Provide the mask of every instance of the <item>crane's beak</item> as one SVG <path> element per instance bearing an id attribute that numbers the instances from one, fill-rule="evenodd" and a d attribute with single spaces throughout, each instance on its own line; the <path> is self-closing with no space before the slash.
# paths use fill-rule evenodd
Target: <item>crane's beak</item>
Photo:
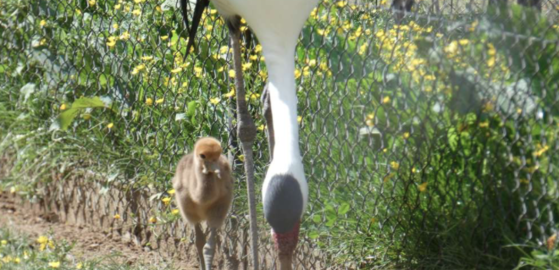
<path id="1" fill-rule="evenodd" d="M 203 165 L 203 168 L 202 173 L 204 174 L 215 173 L 218 178 L 221 179 L 220 172 L 220 168 L 218 163 L 216 162 L 209 161 L 205 161 Z"/>

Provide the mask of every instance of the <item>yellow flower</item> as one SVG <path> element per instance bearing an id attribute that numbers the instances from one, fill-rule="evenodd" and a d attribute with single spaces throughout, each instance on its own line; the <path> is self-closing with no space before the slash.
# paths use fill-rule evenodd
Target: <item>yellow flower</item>
<path id="1" fill-rule="evenodd" d="M 145 65 L 143 64 L 139 64 L 141 65 L 137 65 L 134 69 L 140 71 L 145 69 Z"/>
<path id="2" fill-rule="evenodd" d="M 372 119 L 368 119 L 367 121 L 366 119 L 366 125 L 370 127 L 373 127 L 374 125 L 374 121 Z"/>
<path id="3" fill-rule="evenodd" d="M 168 39 L 168 35 L 164 35 L 166 36 L 162 36 L 160 37 L 162 41 L 164 41 Z"/>
<path id="4" fill-rule="evenodd" d="M 118 213 L 114 215 L 113 218 L 116 219 L 120 219 L 121 218 L 120 213 L 119 215 Z"/>
<path id="5" fill-rule="evenodd" d="M 228 74 L 230 78 L 235 78 L 235 70 L 229 70 Z"/>
<path id="6" fill-rule="evenodd" d="M 437 78 L 433 75 L 425 75 L 424 78 L 426 81 L 433 81 Z"/>
<path id="7" fill-rule="evenodd" d="M 117 37 L 115 36 L 111 36 L 108 38 L 108 42 L 107 40 L 106 45 L 109 47 L 114 47 L 116 44 Z"/>
<path id="8" fill-rule="evenodd" d="M 228 47 L 229 46 L 222 46 L 219 51 L 221 54 L 224 54 L 228 52 L 229 51 L 230 51 Z"/>
<path id="9" fill-rule="evenodd" d="M 142 14 L 141 10 L 137 9 L 136 9 L 132 11 L 132 14 L 136 16 L 140 16 Z"/>
<path id="10" fill-rule="evenodd" d="M 303 76 L 306 77 L 310 76 L 310 68 L 309 66 L 305 66 L 303 69 Z"/>
<path id="11" fill-rule="evenodd" d="M 156 11 L 161 12 L 162 12 L 162 8 L 159 6 L 157 6 L 156 9 Z"/>
<path id="12" fill-rule="evenodd" d="M 298 116 L 297 118 L 297 122 L 300 123 L 302 122 L 302 116 Z"/>
<path id="13" fill-rule="evenodd" d="M 157 221 L 157 219 L 156 218 L 152 216 L 151 218 L 150 216 L 149 222 L 152 223 L 156 223 Z"/>
<path id="14" fill-rule="evenodd" d="M 542 147 L 542 145 L 540 144 L 538 144 L 537 147 L 538 150 L 533 154 L 537 157 L 541 156 L 546 152 L 549 150 L 549 146 L 547 145 L 546 145 Z"/>
<path id="15" fill-rule="evenodd" d="M 162 199 L 162 201 L 165 205 L 169 205 L 169 204 L 171 200 L 171 198 L 170 197 L 166 197 Z"/>
<path id="16" fill-rule="evenodd" d="M 178 73 L 182 71 L 182 69 L 183 68 L 179 67 L 177 68 L 176 68 L 172 70 L 171 69 L 171 73 L 175 73 L 174 74 Z"/>
<path id="17" fill-rule="evenodd" d="M 260 94 L 256 93 L 254 93 L 250 95 L 250 99 L 255 100 L 257 100 L 260 96 Z"/>
<path id="18" fill-rule="evenodd" d="M 112 25 L 113 29 L 118 30 L 119 27 L 118 23 L 115 23 Z"/>
<path id="19" fill-rule="evenodd" d="M 337 6 L 341 8 L 344 8 L 347 4 L 347 2 L 345 1 L 340 1 L 336 3 Z"/>
<path id="20" fill-rule="evenodd" d="M 458 49 L 458 42 L 456 41 L 452 41 L 449 45 L 444 48 L 444 51 L 449 54 L 454 55 L 457 53 Z"/>
<path id="21" fill-rule="evenodd" d="M 49 240 L 48 237 L 44 236 L 39 236 L 41 237 L 37 238 L 36 242 L 40 244 L 44 244 L 48 243 Z"/>
<path id="22" fill-rule="evenodd" d="M 119 10 L 121 8 L 121 4 L 116 4 L 114 7 L 115 10 Z"/>
<path id="23" fill-rule="evenodd" d="M 229 98 L 234 97 L 235 95 L 235 89 L 233 88 L 232 87 L 231 91 L 226 94 L 224 94 L 224 97 Z"/>
<path id="24" fill-rule="evenodd" d="M 495 66 L 496 58 L 494 57 L 490 57 L 487 62 L 487 66 L 490 67 L 490 68 Z"/>
<path id="25" fill-rule="evenodd" d="M 54 268 L 59 268 L 61 264 L 59 261 L 52 261 L 54 262 L 50 262 L 48 263 L 49 267 Z M 90 2 L 93 1 L 95 0 L 90 0 Z"/>
<path id="26" fill-rule="evenodd" d="M 260 70 L 262 71 L 259 71 L 259 75 L 264 81 L 267 77 L 267 73 L 263 70 Z"/>
<path id="27" fill-rule="evenodd" d="M 179 214 L 179 210 L 178 209 L 174 209 L 170 212 L 174 215 L 178 215 Z"/>
<path id="28" fill-rule="evenodd" d="M 257 129 L 261 131 L 265 130 L 266 126 L 262 124 L 263 125 L 258 126 L 258 128 Z"/>
<path id="29" fill-rule="evenodd" d="M 296 79 L 300 78 L 301 74 L 301 71 L 299 69 L 295 69 L 294 74 L 294 75 Z"/>
<path id="30" fill-rule="evenodd" d="M 76 268 L 78 269 L 82 269 L 83 267 L 83 263 L 79 262 L 81 263 L 77 263 Z"/>
<path id="31" fill-rule="evenodd" d="M 369 44 L 367 43 L 363 43 L 365 44 L 362 44 L 359 48 L 358 54 L 360 55 L 364 55 L 367 51 L 368 47 Z"/>
<path id="32" fill-rule="evenodd" d="M 19 264 L 21 261 L 22 260 L 18 257 L 17 257 L 13 259 L 13 261 L 15 264 Z"/>
<path id="33" fill-rule="evenodd" d="M 420 184 L 418 188 L 420 192 L 425 192 L 427 188 L 428 183 L 427 182 L 423 182 L 425 183 Z"/>
<path id="34" fill-rule="evenodd" d="M 130 37 L 130 35 L 128 31 L 126 31 L 122 33 L 119 38 L 121 39 L 119 40 L 128 40 Z"/>
<path id="35" fill-rule="evenodd" d="M 248 62 L 250 63 L 246 63 L 242 65 L 243 72 L 244 71 L 245 71 L 252 67 L 252 63 Z"/>
<path id="36" fill-rule="evenodd" d="M 307 64 L 308 64 L 308 66 L 312 67 L 316 66 L 317 62 L 316 59 L 312 59 L 310 60 L 309 60 Z"/>
<path id="37" fill-rule="evenodd" d="M 145 2 L 147 0 L 134 0 L 134 3 L 138 4 L 141 3 Z"/>
<path id="38" fill-rule="evenodd" d="M 245 159 L 244 155 L 239 155 L 238 157 L 241 162 L 244 162 L 245 160 Z"/>
<path id="39" fill-rule="evenodd" d="M 10 193 L 14 194 L 15 192 L 16 194 L 17 189 L 15 187 L 11 187 L 10 189 Z"/>
<path id="40" fill-rule="evenodd" d="M 168 191 L 169 196 L 170 195 L 174 195 L 176 193 L 175 189 L 171 189 L 169 190 Z"/>
<path id="41" fill-rule="evenodd" d="M 96 0 L 89 0 L 88 2 L 90 6 L 95 6 L 96 4 Z"/>
<path id="42" fill-rule="evenodd" d="M 217 105 L 220 101 L 220 99 L 218 98 L 212 98 L 210 99 L 210 103 L 213 103 L 211 104 Z"/>
<path id="43" fill-rule="evenodd" d="M 255 61 L 258 60 L 258 56 L 256 55 L 250 55 L 249 58 L 251 61 Z"/>
<path id="44" fill-rule="evenodd" d="M 7 245 L 8 241 L 7 243 L 7 240 L 3 240 L 0 242 L 2 246 Z"/>
<path id="45" fill-rule="evenodd" d="M 390 163 L 392 169 L 397 170 L 398 170 L 400 165 L 399 164 L 399 163 L 394 161 Z"/>
<path id="46" fill-rule="evenodd" d="M 391 100 L 390 97 L 386 96 L 388 97 L 384 97 L 382 101 L 383 105 L 384 104 L 390 103 Z"/>
<path id="47" fill-rule="evenodd" d="M 62 111 L 67 109 L 67 107 L 65 103 L 64 103 L 60 106 L 60 110 Z"/>
<path id="48" fill-rule="evenodd" d="M 409 132 L 405 132 L 403 135 L 404 139 L 408 139 L 410 137 L 410 133 Z"/>
<path id="49" fill-rule="evenodd" d="M 39 24 L 40 24 L 41 27 L 44 27 L 46 25 L 46 21 L 45 20 L 41 20 Z"/>
<path id="50" fill-rule="evenodd" d="M 114 124 L 113 123 L 109 123 L 107 126 L 108 129 L 112 129 L 114 126 Z"/>
<path id="51" fill-rule="evenodd" d="M 259 44 L 255 46 L 254 51 L 257 53 L 262 51 L 262 46 Z"/>
<path id="52" fill-rule="evenodd" d="M 143 59 L 141 60 L 148 61 L 153 59 L 153 56 L 144 56 L 140 58 Z"/>
<path id="53" fill-rule="evenodd" d="M 164 98 L 159 98 L 161 99 L 157 99 L 156 102 L 155 100 L 156 104 L 160 104 L 164 102 Z"/>
<path id="54" fill-rule="evenodd" d="M 479 125 L 480 128 L 485 128 L 489 127 L 489 122 L 487 121 L 483 122 L 482 121 Z"/>
<path id="55" fill-rule="evenodd" d="M 81 15 L 82 14 L 81 10 L 77 9 L 76 8 L 75 12 L 77 15 Z"/>
<path id="56" fill-rule="evenodd" d="M 464 46 L 469 44 L 469 40 L 467 39 L 461 39 L 459 42 L 460 45 Z"/>
<path id="57" fill-rule="evenodd" d="M 317 29 L 317 33 L 321 36 L 325 36 L 328 35 L 329 31 L 328 29 Z"/>

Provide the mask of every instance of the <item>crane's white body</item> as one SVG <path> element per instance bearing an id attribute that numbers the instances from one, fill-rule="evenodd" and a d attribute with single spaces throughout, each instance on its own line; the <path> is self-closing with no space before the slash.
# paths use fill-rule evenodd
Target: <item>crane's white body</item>
<path id="1" fill-rule="evenodd" d="M 272 176 L 280 174 L 291 174 L 299 183 L 303 197 L 303 213 L 306 208 L 308 197 L 308 187 L 305 176 L 299 145 L 299 139 L 297 115 L 297 101 L 294 72 L 295 68 L 294 58 L 298 37 L 304 24 L 313 8 L 317 5 L 318 0 L 212 0 L 218 11 L 225 19 L 238 15 L 244 18 L 257 37 L 262 46 L 268 71 L 269 89 L 275 137 L 274 155 L 263 186 L 262 194 L 265 196 L 269 181 Z"/>

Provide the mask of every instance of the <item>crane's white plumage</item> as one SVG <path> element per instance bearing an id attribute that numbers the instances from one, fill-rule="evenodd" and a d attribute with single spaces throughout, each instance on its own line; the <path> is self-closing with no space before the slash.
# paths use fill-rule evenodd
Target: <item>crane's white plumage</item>
<path id="1" fill-rule="evenodd" d="M 307 18 L 312 10 L 317 4 L 319 0 L 212 0 L 214 4 L 222 16 L 226 18 L 238 15 L 244 18 L 258 38 L 262 45 L 268 71 L 269 82 L 268 86 L 270 95 L 274 130 L 276 135 L 273 160 L 269 168 L 263 187 L 263 197 L 267 194 L 266 190 L 271 177 L 280 174 L 291 174 L 299 183 L 303 197 L 303 211 L 306 207 L 308 198 L 308 188 L 304 173 L 303 165 L 298 143 L 299 139 L 297 116 L 297 101 L 294 72 L 295 68 L 294 57 L 298 37 Z"/>

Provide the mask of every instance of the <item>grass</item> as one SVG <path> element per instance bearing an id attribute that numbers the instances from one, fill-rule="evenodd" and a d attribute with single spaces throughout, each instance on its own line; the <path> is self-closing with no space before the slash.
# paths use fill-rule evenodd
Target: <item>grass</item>
<path id="1" fill-rule="evenodd" d="M 36 239 L 29 239 L 26 235 L 21 235 L 7 229 L 3 228 L 0 231 L 0 269 L 7 269 L 22 270 L 31 269 L 35 270 L 46 269 L 87 270 L 99 269 L 100 270 L 143 270 L 166 269 L 175 269 L 168 266 L 154 265 L 133 265 L 119 262 L 119 255 L 117 254 L 111 256 L 101 257 L 95 259 L 83 260 L 72 255 L 73 243 L 68 243 L 63 240 L 55 242 L 48 236 L 42 236 Z"/>
<path id="2" fill-rule="evenodd" d="M 479 269 L 512 268 L 533 249 L 542 249 L 541 244 L 515 249 L 511 244 L 543 242 L 558 228 L 551 220 L 557 215 L 557 145 L 559 114 L 556 106 L 559 63 L 554 57 L 557 45 L 521 38 L 503 37 L 503 31 L 557 41 L 559 33 L 547 20 L 514 5 L 509 13 L 499 13 L 440 16 L 438 21 L 419 16 L 405 19 L 399 27 L 384 8 L 325 2 L 312 14 L 301 38 L 296 57 L 301 119 L 301 141 L 310 189 L 309 210 L 302 223 L 303 236 L 338 263 L 371 267 Z M 167 1 L 54 1 L 33 6 L 29 0 L 3 1 L 0 20 L 12 22 L 7 29 L 1 27 L 0 72 L 0 150 L 14 158 L 13 171 L 1 184 L 31 198 L 41 196 L 40 185 L 52 181 L 52 170 L 68 175 L 86 169 L 113 183 L 133 187 L 154 187 L 159 198 L 167 195 L 175 164 L 182 154 L 188 151 L 198 136 L 211 135 L 226 141 L 230 139 L 229 111 L 234 102 L 228 64 L 231 57 L 222 21 L 211 11 L 205 14 L 196 53 L 184 61 L 185 39 L 178 11 Z M 246 82 L 250 107 L 259 129 L 256 146 L 257 179 L 263 179 L 267 157 L 264 122 L 260 115 L 259 94 L 266 80 L 266 70 L 259 47 L 251 43 L 244 45 Z M 240 217 L 247 213 L 242 168 L 236 166 L 238 182 L 234 213 Z M 243 159 L 237 148 L 231 148 L 237 164 Z M 96 97 L 97 106 L 85 105 L 86 99 Z M 73 120 L 63 116 L 72 112 Z M 168 219 L 169 212 L 159 218 Z"/>

